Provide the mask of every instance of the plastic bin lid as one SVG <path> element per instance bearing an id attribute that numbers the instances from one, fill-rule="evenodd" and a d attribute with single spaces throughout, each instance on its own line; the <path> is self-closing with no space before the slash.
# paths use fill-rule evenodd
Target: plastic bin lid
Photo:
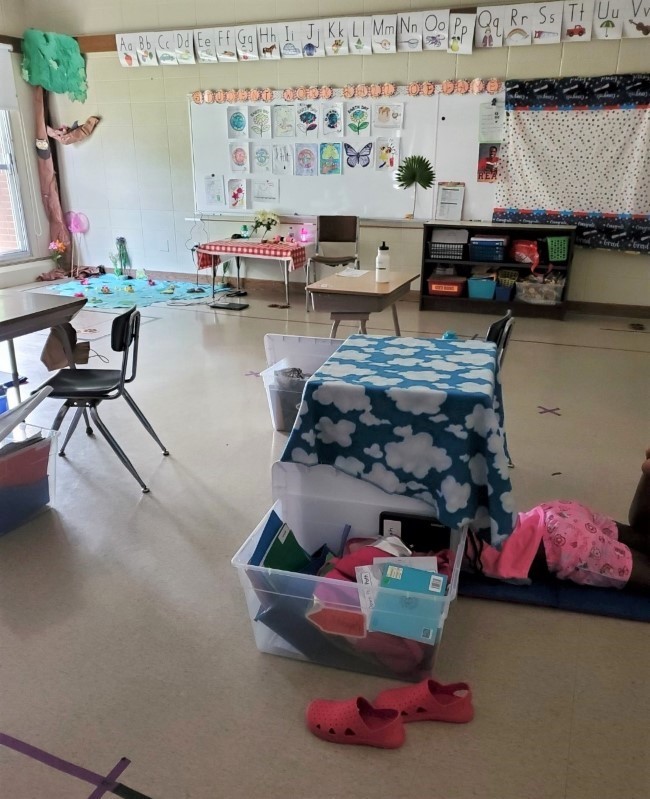
<path id="1" fill-rule="evenodd" d="M 26 418 L 53 390 L 51 386 L 46 386 L 37 393 L 22 402 L 14 408 L 1 414 L 0 415 L 0 441 L 4 439 L 16 426 L 23 422 Z"/>

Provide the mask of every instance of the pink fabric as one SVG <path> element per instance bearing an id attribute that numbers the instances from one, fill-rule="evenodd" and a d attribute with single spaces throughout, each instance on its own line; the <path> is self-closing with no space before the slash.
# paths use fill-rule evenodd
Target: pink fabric
<path id="1" fill-rule="evenodd" d="M 201 244 L 199 252 L 199 264 L 202 263 L 202 257 L 207 251 L 208 257 L 212 253 L 230 254 L 255 257 L 265 259 L 289 260 L 289 272 L 305 267 L 307 259 L 306 248 L 303 244 L 282 242 L 277 244 L 227 239 Z M 210 261 L 206 266 L 212 265 Z M 200 265 L 199 268 L 206 268 Z"/>
<path id="2" fill-rule="evenodd" d="M 538 550 L 545 530 L 544 521 L 544 511 L 540 505 L 527 512 L 518 514 L 517 522 L 512 533 L 505 541 L 499 551 L 486 543 L 481 552 L 481 562 L 484 574 L 495 579 L 527 581 L 531 566 Z"/>
<path id="3" fill-rule="evenodd" d="M 629 548 L 618 541 L 618 530 L 615 522 L 611 518 L 594 512 L 579 503 L 571 501 L 555 501 L 540 505 L 544 513 L 544 524 L 543 541 L 549 570 L 560 579 L 569 579 L 578 584 L 605 587 L 623 588 L 629 579 L 632 567 L 632 556 Z"/>

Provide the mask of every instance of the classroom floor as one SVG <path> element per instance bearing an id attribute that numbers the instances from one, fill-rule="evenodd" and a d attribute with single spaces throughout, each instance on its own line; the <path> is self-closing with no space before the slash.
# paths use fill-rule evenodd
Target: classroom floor
<path id="1" fill-rule="evenodd" d="M 374 696 L 388 682 L 257 653 L 242 592 L 230 559 L 271 503 L 269 468 L 281 451 L 285 436 L 272 431 L 263 383 L 255 374 L 265 366 L 263 335 L 268 332 L 327 336 L 329 327 L 325 314 L 306 314 L 298 298 L 289 311 L 269 308 L 270 297 L 252 296 L 250 309 L 239 314 L 200 307 L 148 307 L 142 329 L 139 371 L 132 393 L 172 453 L 164 459 L 131 413 L 121 403 L 105 403 L 103 416 L 152 489 L 146 497 L 102 440 L 87 439 L 80 427 L 68 448 L 68 459 L 58 459 L 56 509 L 0 540 L 0 730 L 104 774 L 124 755 L 133 761 L 121 780 L 155 799 L 261 798 L 266 799 L 399 799 L 418 796 L 430 799 L 646 799 L 650 788 L 648 749 L 650 626 L 637 623 L 462 598 L 453 604 L 435 672 L 442 681 L 469 680 L 475 693 L 476 719 L 463 727 L 428 723 L 407 727 L 407 743 L 399 752 L 329 745 L 307 734 L 303 721 L 305 706 L 314 697 Z M 627 319 L 574 316 L 564 322 L 518 319 L 504 365 L 504 394 L 515 491 L 520 509 L 558 495 L 577 499 L 624 519 L 650 432 L 650 333 L 629 331 Z M 90 788 L 0 746 L 1 794 L 19 799 L 84 799 Z M 450 327 L 463 334 L 485 333 L 489 317 L 419 312 L 413 303 L 399 304 L 403 333 L 438 335 Z M 43 334 L 17 340 L 18 362 L 34 387 L 46 373 L 39 360 Z M 372 316 L 368 332 L 391 334 L 390 314 Z M 56 403 L 47 400 L 36 416 L 45 425 L 55 416 Z M 90 346 L 108 356 L 110 338 L 100 336 Z M 7 370 L 5 347 L 0 345 L 0 369 Z M 538 406 L 560 409 L 560 415 L 539 412 Z"/>

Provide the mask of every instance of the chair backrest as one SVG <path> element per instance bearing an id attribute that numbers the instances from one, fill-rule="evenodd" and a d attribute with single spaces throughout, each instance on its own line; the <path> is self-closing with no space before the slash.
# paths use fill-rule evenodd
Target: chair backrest
<path id="1" fill-rule="evenodd" d="M 500 367 L 505 354 L 505 350 L 511 334 L 514 323 L 511 310 L 508 310 L 505 316 L 495 322 L 489 327 L 484 340 L 497 344 L 497 362 Z"/>
<path id="2" fill-rule="evenodd" d="M 504 359 L 506 350 L 514 325 L 514 319 L 512 317 L 507 321 L 503 336 L 502 336 L 497 348 L 497 360 L 499 368 L 501 367 Z"/>
<path id="3" fill-rule="evenodd" d="M 132 382 L 136 377 L 140 322 L 140 313 L 135 306 L 114 318 L 111 330 L 111 346 L 114 352 L 123 352 L 121 384 Z M 131 372 L 127 379 L 127 372 L 130 359 L 131 363 Z"/>
<path id="4" fill-rule="evenodd" d="M 319 246 L 322 242 L 333 243 L 353 243 L 357 244 L 359 236 L 359 218 L 355 216 L 317 216 L 317 242 Z"/>
<path id="5" fill-rule="evenodd" d="M 508 322 L 512 317 L 512 311 L 508 310 L 505 316 L 490 325 L 485 337 L 485 341 L 494 343 L 498 346 L 505 332 Z"/>

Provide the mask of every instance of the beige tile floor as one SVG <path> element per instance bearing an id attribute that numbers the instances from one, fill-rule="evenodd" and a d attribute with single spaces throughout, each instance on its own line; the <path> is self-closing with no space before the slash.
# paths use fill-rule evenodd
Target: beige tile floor
<path id="1" fill-rule="evenodd" d="M 104 443 L 76 434 L 65 461 L 58 459 L 56 509 L 0 540 L 0 729 L 95 770 L 106 772 L 124 754 L 133 760 L 123 781 L 156 799 L 286 799 L 410 798 L 445 799 L 646 799 L 650 794 L 648 746 L 650 627 L 637 623 L 460 599 L 450 614 L 437 666 L 441 680 L 469 679 L 475 692 L 476 719 L 470 726 L 413 725 L 404 748 L 394 752 L 329 745 L 310 736 L 303 728 L 303 710 L 312 697 L 373 696 L 387 682 L 260 654 L 255 649 L 240 586 L 229 559 L 270 504 L 269 468 L 286 439 L 272 431 L 261 380 L 246 374 L 264 367 L 263 333 L 328 335 L 326 316 L 304 313 L 298 299 L 290 311 L 267 308 L 269 298 L 252 297 L 250 309 L 240 314 L 199 308 L 148 307 L 145 314 L 157 318 L 142 328 L 140 374 L 132 392 L 173 454 L 165 460 L 123 405 L 105 404 L 104 417 L 153 490 L 145 497 Z M 515 492 L 522 508 L 553 496 L 569 495 L 623 518 L 636 479 L 643 447 L 650 442 L 650 334 L 626 332 L 628 320 L 576 316 L 564 322 L 518 320 L 503 372 Z M 0 796 L 15 799 L 81 799 L 91 792 L 83 785 L 0 747 Z M 419 313 L 413 303 L 400 304 L 404 332 L 438 334 L 451 327 L 465 334 L 484 333 L 487 316 Z M 43 339 L 35 335 L 17 341 L 20 364 L 34 386 L 45 374 L 38 358 Z M 389 313 L 372 317 L 370 332 L 391 332 Z M 43 424 L 52 419 L 56 406 L 50 401 L 36 415 Z M 537 414 L 537 405 L 561 408 L 562 417 Z M 109 354 L 109 338 L 92 342 L 97 351 Z M 0 370 L 8 367 L 0 346 Z"/>

